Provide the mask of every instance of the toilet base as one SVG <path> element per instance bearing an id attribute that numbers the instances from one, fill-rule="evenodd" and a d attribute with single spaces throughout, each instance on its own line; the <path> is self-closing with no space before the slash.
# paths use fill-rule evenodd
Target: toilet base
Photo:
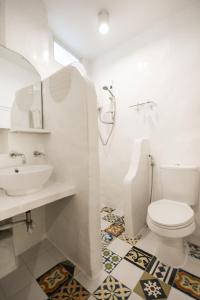
<path id="1" fill-rule="evenodd" d="M 170 238 L 162 237 L 156 234 L 158 238 L 158 243 L 156 251 L 156 255 L 161 262 L 167 265 L 175 267 L 181 267 L 184 265 L 186 258 L 187 255 L 185 250 L 184 243 L 182 238 Z"/>

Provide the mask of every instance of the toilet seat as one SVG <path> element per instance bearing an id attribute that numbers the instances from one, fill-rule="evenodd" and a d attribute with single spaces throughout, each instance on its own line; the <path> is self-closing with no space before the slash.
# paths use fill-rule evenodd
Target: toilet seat
<path id="1" fill-rule="evenodd" d="M 191 225 L 194 221 L 194 213 L 190 206 L 184 203 L 166 199 L 162 199 L 154 202 L 149 205 L 148 210 L 148 218 L 153 225 L 162 228 L 172 230 L 183 228 L 184 228 Z"/>

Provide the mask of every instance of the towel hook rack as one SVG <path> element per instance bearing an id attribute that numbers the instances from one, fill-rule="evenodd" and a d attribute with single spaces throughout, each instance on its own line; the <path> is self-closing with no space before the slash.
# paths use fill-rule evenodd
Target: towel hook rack
<path id="1" fill-rule="evenodd" d="M 157 105 L 156 102 L 152 101 L 145 101 L 147 102 L 143 102 L 139 103 L 129 106 L 129 108 L 135 108 L 136 107 L 138 111 L 140 106 L 144 106 L 148 105 L 152 107 L 153 107 Z"/>

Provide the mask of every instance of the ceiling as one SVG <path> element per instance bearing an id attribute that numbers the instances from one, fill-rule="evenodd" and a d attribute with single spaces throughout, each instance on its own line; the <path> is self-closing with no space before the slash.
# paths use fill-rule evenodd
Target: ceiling
<path id="1" fill-rule="evenodd" d="M 49 23 L 50 28 L 56 38 L 66 46 L 70 50 L 79 57 L 92 60 L 104 54 L 108 51 L 143 31 L 162 19 L 165 18 L 179 10 L 184 9 L 187 5 L 191 5 L 197 2 L 199 0 L 58 0 L 44 0 L 48 11 Z M 110 12 L 110 32 L 105 36 L 100 35 L 98 31 L 98 26 L 97 13 L 104 8 Z"/>

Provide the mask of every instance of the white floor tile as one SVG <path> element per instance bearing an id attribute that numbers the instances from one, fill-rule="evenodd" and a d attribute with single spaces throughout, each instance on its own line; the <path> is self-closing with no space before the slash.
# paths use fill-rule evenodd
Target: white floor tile
<path id="1" fill-rule="evenodd" d="M 20 256 L 25 263 L 26 263 L 45 252 L 47 250 L 52 247 L 52 245 L 50 241 L 46 239 L 36 245 L 32 247 L 20 255 Z"/>
<path id="2" fill-rule="evenodd" d="M 147 233 L 143 235 L 141 239 L 137 242 L 136 247 L 140 248 L 147 252 L 151 254 L 155 254 L 156 252 L 157 247 L 158 243 L 158 240 L 156 236 L 153 232 L 149 231 Z"/>
<path id="3" fill-rule="evenodd" d="M 26 266 L 21 266 L 16 270 L 0 280 L 0 286 L 2 289 L 6 297 L 9 297 L 15 294 L 20 290 L 27 286 L 31 282 L 33 278 Z"/>
<path id="4" fill-rule="evenodd" d="M 137 294 L 133 292 L 128 299 L 129 300 L 145 300 Z M 174 300 L 175 300 L 175 299 L 174 298 Z"/>
<path id="5" fill-rule="evenodd" d="M 47 251 L 50 255 L 56 262 L 57 263 L 59 263 L 65 260 L 66 260 L 66 258 L 56 247 L 52 246 L 53 247 L 50 247 Z"/>
<path id="6" fill-rule="evenodd" d="M 104 230 L 112 224 L 106 221 L 101 219 L 101 230 Z"/>
<path id="7" fill-rule="evenodd" d="M 40 255 L 29 261 L 28 260 L 27 266 L 30 271 L 35 278 L 37 278 L 53 267 L 57 264 L 57 261 L 51 256 L 49 252 L 45 251 Z"/>
<path id="8" fill-rule="evenodd" d="M 184 266 L 181 268 L 188 272 L 193 274 L 199 277 L 200 277 L 200 260 L 193 258 L 190 256 L 188 256 L 186 260 L 186 262 Z"/>
<path id="9" fill-rule="evenodd" d="M 6 300 L 5 296 L 2 289 L 0 287 L 0 300 Z"/>
<path id="10" fill-rule="evenodd" d="M 167 299 L 170 300 L 190 300 L 194 299 L 184 293 L 172 287 L 170 291 L 169 295 Z"/>
<path id="11" fill-rule="evenodd" d="M 31 284 L 30 284 L 13 296 L 8 298 L 7 300 L 45 300 L 48 298 L 39 286 L 35 280 L 33 280 Z"/>
<path id="12" fill-rule="evenodd" d="M 95 300 L 97 299 L 93 296 L 91 296 L 87 299 L 90 300 Z"/>
<path id="13" fill-rule="evenodd" d="M 93 279 L 87 278 L 85 274 L 81 272 L 74 278 L 80 283 L 91 293 L 93 293 L 101 284 L 108 275 L 109 274 L 104 271 L 102 271 L 100 275 L 97 278 Z"/>
<path id="14" fill-rule="evenodd" d="M 132 247 L 132 246 L 124 241 L 121 240 L 117 238 L 107 247 L 109 249 L 120 256 L 120 257 L 124 257 Z"/>
<path id="15" fill-rule="evenodd" d="M 126 261 L 127 260 L 122 260 L 113 271 L 112 274 L 113 278 L 114 277 L 131 289 L 132 289 L 135 287 L 143 273 L 143 270 Z"/>

